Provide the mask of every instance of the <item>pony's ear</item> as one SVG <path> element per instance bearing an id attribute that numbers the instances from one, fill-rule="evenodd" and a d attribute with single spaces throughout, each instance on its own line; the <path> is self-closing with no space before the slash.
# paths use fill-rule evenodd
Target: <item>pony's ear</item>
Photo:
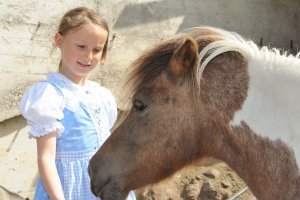
<path id="1" fill-rule="evenodd" d="M 195 63 L 198 59 L 198 46 L 195 40 L 190 37 L 186 37 L 186 38 L 183 42 L 174 52 L 170 61 L 170 67 L 173 74 L 177 77 L 179 77 L 183 75 L 193 67 Z"/>

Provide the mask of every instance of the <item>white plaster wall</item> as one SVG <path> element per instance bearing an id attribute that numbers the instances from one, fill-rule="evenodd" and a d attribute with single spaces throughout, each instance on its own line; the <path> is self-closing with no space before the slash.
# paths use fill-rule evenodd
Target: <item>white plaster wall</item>
<path id="1" fill-rule="evenodd" d="M 131 61 L 137 57 L 143 50 L 160 40 L 187 28 L 202 25 L 216 26 L 237 32 L 259 43 L 261 38 L 264 45 L 289 49 L 293 40 L 293 52 L 300 43 L 299 35 L 300 29 L 299 24 L 300 2 L 296 0 L 155 0 L 31 0 L 12 0 L 8 1 L 0 0 L 0 122 L 4 121 L 0 124 L 0 184 L 10 190 L 23 194 L 34 189 L 37 173 L 35 153 L 35 141 L 27 138 L 28 128 L 23 118 L 19 116 L 18 103 L 24 91 L 33 83 L 45 77 L 47 72 L 56 70 L 59 56 L 57 51 L 51 55 L 52 45 L 52 39 L 61 16 L 68 10 L 76 6 L 87 6 L 94 9 L 103 15 L 109 22 L 111 29 L 111 40 L 107 64 L 93 73 L 91 78 L 101 83 L 113 91 L 120 106 L 123 99 L 119 99 L 118 90 L 120 82 L 124 75 L 124 71 Z"/>

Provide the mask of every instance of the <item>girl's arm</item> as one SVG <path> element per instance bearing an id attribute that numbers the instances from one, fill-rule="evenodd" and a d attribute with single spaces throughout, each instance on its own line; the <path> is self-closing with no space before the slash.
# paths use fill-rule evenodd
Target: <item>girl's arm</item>
<path id="1" fill-rule="evenodd" d="M 56 150 L 56 142 L 57 134 L 56 132 L 52 132 L 48 134 L 40 137 L 37 137 L 37 158 L 39 171 L 42 182 L 47 192 L 51 199 L 52 200 L 64 200 L 64 196 L 63 191 L 60 180 L 57 170 L 55 162 Z"/>

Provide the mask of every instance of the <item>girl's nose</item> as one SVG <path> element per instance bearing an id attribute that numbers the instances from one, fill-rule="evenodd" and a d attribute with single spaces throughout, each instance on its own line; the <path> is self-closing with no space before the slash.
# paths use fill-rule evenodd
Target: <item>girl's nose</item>
<path id="1" fill-rule="evenodd" d="M 91 51 L 87 51 L 86 53 L 86 57 L 90 60 L 92 60 L 93 56 L 93 52 Z"/>

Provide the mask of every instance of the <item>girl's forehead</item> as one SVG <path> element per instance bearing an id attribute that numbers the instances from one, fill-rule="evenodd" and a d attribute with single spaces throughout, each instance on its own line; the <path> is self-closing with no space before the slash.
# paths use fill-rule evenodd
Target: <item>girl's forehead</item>
<path id="1" fill-rule="evenodd" d="M 93 41 L 100 44 L 104 44 L 106 41 L 108 36 L 108 32 L 105 29 L 98 25 L 92 23 L 88 23 L 82 25 L 78 28 L 66 35 L 66 37 L 68 37 L 71 39 L 80 41 L 85 42 Z"/>

